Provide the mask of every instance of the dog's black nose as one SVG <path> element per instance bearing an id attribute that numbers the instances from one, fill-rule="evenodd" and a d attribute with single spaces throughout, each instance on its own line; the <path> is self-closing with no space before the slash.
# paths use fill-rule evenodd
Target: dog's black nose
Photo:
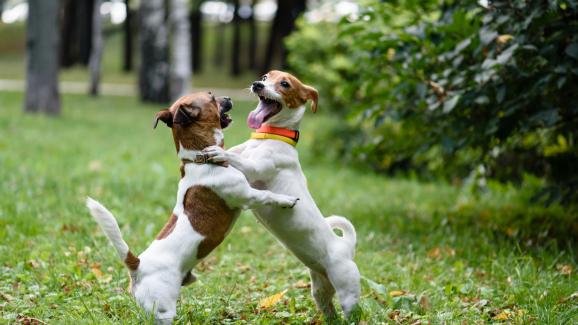
<path id="1" fill-rule="evenodd" d="M 254 91 L 258 91 L 263 89 L 264 88 L 264 84 L 263 83 L 259 81 L 254 81 L 256 82 L 253 82 L 252 86 L 252 90 Z"/>

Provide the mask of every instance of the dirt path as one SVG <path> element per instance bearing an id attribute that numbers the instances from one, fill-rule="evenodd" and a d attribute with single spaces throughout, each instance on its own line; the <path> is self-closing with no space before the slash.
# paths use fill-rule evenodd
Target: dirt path
<path id="1" fill-rule="evenodd" d="M 194 87 L 193 91 L 211 91 L 218 95 L 225 95 L 230 97 L 234 100 L 254 100 L 255 97 L 246 89 L 211 88 L 203 87 Z M 137 96 L 137 90 L 136 86 L 125 84 L 119 84 L 103 83 L 101 86 L 101 94 L 107 96 Z M 64 81 L 60 81 L 60 92 L 68 94 L 88 94 L 88 83 L 84 82 Z M 0 91 L 24 91 L 25 87 L 25 80 L 4 79 L 0 79 Z"/>

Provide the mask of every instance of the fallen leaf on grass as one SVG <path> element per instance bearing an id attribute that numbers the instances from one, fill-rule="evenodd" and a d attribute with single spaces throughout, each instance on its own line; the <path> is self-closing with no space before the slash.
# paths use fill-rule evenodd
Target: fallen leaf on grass
<path id="1" fill-rule="evenodd" d="M 77 226 L 73 224 L 63 224 L 61 228 L 61 232 L 64 233 L 69 232 L 74 233 L 78 232 L 78 226 Z"/>
<path id="2" fill-rule="evenodd" d="M 33 268 L 37 268 L 41 265 L 35 260 L 29 260 L 28 263 L 28 265 L 32 267 Z"/>
<path id="3" fill-rule="evenodd" d="M 259 301 L 258 306 L 260 308 L 266 309 L 269 308 L 280 301 L 283 297 L 287 291 L 287 289 L 283 290 L 283 291 L 271 296 L 264 298 Z"/>
<path id="4" fill-rule="evenodd" d="M 14 297 L 8 294 L 4 293 L 0 293 L 0 296 L 5 300 L 9 302 L 13 300 L 14 298 Z"/>
<path id="5" fill-rule="evenodd" d="M 102 271 L 100 269 L 100 264 L 98 263 L 93 263 L 91 266 L 91 270 L 93 274 L 94 274 L 97 279 L 99 279 L 104 275 Z"/>
<path id="6" fill-rule="evenodd" d="M 424 310 L 428 310 L 430 308 L 430 304 L 429 299 L 426 295 L 422 295 L 419 300 L 419 304 L 422 309 Z"/>
<path id="7" fill-rule="evenodd" d="M 247 226 L 242 226 L 244 227 L 241 227 L 239 232 L 244 235 L 246 235 L 252 232 L 252 228 Z"/>
<path id="8" fill-rule="evenodd" d="M 16 321 L 21 324 L 28 325 L 46 324 L 48 324 L 36 318 L 20 315 L 18 317 L 17 315 Z"/>
<path id="9" fill-rule="evenodd" d="M 565 303 L 569 301 L 576 300 L 578 301 L 578 292 L 574 292 L 574 293 L 567 297 L 564 297 L 559 300 L 558 299 L 558 304 L 560 304 Z"/>
<path id="10" fill-rule="evenodd" d="M 507 320 L 510 318 L 511 314 L 509 311 L 504 311 L 491 318 L 494 320 L 500 321 Z"/>
<path id="11" fill-rule="evenodd" d="M 390 291 L 389 294 L 390 297 L 395 297 L 402 296 L 406 294 L 406 291 L 400 290 L 392 290 L 394 291 Z"/>
<path id="12" fill-rule="evenodd" d="M 557 265 L 557 270 L 558 270 L 560 274 L 565 275 L 571 275 L 573 271 L 573 267 L 571 265 L 567 264 L 562 264 L 564 265 Z"/>
<path id="13" fill-rule="evenodd" d="M 102 164 L 100 160 L 94 160 L 89 163 L 89 170 L 93 172 L 97 172 L 101 170 L 102 168 Z"/>
<path id="14" fill-rule="evenodd" d="M 430 258 L 435 259 L 440 259 L 444 257 L 448 257 L 455 256 L 455 250 L 449 247 L 436 247 L 431 249 L 427 252 L 427 256 Z"/>
<path id="15" fill-rule="evenodd" d="M 296 288 L 301 288 L 301 289 L 305 288 L 309 288 L 311 287 L 310 283 L 306 282 L 302 280 L 298 280 L 293 286 Z"/>

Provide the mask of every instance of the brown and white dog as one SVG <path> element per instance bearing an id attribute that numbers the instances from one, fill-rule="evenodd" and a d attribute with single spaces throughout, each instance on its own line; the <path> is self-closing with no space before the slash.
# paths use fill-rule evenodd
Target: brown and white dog
<path id="1" fill-rule="evenodd" d="M 329 318 L 335 317 L 335 309 L 332 300 L 335 292 L 347 318 L 357 307 L 360 294 L 360 274 L 353 259 L 356 241 L 356 233 L 354 227 L 347 219 L 338 216 L 324 217 L 316 205 L 307 188 L 307 182 L 300 165 L 297 151 L 295 147 L 299 137 L 299 125 L 306 109 L 305 105 L 308 100 L 312 100 L 312 111 L 317 109 L 318 94 L 315 89 L 304 84 L 291 74 L 279 71 L 270 71 L 261 80 L 253 83 L 250 90 L 260 98 L 257 108 L 249 114 L 247 121 L 250 127 L 257 130 L 248 141 L 227 151 L 217 146 L 210 147 L 205 150 L 214 162 L 223 163 L 227 162 L 242 172 L 253 186 L 277 192 L 301 197 L 300 204 L 291 210 L 282 210 L 272 206 L 254 208 L 253 212 L 268 229 L 309 268 L 312 282 L 312 294 L 319 309 Z M 332 231 L 334 227 L 342 229 L 343 237 L 338 236 Z"/>
<path id="2" fill-rule="evenodd" d="M 294 197 L 251 188 L 244 175 L 238 170 L 207 162 L 207 156 L 201 150 L 212 145 L 220 146 L 223 142 L 222 129 L 232 122 L 226 113 L 232 106 L 231 100 L 226 97 L 215 98 L 211 93 L 204 92 L 184 96 L 178 100 L 168 109 L 162 110 L 156 114 L 154 128 L 160 119 L 171 128 L 178 155 L 181 159 L 181 179 L 179 183 L 175 206 L 168 222 L 147 249 L 137 257 L 131 252 L 123 239 L 115 218 L 105 207 L 89 197 L 86 203 L 91 213 L 115 248 L 129 270 L 131 282 L 129 289 L 139 305 L 148 313 L 153 314 L 156 322 L 162 324 L 171 323 L 176 314 L 176 306 L 181 287 L 194 281 L 191 269 L 221 243 L 233 225 L 241 209 L 265 206 L 273 206 L 281 208 L 293 208 L 298 199 Z"/>

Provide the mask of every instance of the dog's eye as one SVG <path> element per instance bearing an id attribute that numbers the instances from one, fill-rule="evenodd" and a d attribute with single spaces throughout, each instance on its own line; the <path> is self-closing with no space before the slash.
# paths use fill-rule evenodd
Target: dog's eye
<path id="1" fill-rule="evenodd" d="M 284 80 L 280 82 L 280 85 L 285 88 L 289 88 L 290 86 L 290 84 L 286 81 Z"/>
<path id="2" fill-rule="evenodd" d="M 263 81 L 267 80 L 267 75 L 264 75 L 261 80 Z"/>

